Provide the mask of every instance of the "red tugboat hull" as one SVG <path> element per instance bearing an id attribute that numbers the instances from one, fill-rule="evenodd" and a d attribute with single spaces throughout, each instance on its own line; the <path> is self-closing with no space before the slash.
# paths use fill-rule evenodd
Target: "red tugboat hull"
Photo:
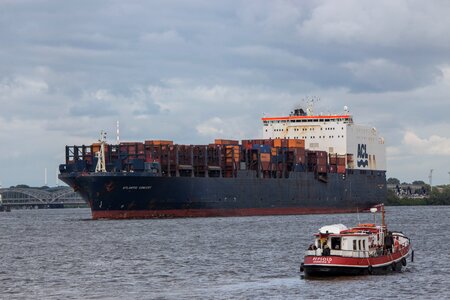
<path id="1" fill-rule="evenodd" d="M 407 259 L 410 254 L 410 246 L 407 246 L 394 253 L 375 257 L 368 257 L 360 258 L 336 256 L 306 256 L 300 270 L 304 275 L 309 277 L 320 276 L 357 275 L 382 274 L 399 271 L 407 264 Z"/>

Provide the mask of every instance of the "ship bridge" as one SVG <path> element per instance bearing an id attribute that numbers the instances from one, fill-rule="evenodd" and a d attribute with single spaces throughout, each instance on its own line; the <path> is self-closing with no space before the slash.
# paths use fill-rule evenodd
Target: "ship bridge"
<path id="1" fill-rule="evenodd" d="M 315 151 L 325 151 L 333 155 L 339 155 L 346 156 L 346 169 L 371 170 L 386 170 L 385 149 L 384 140 L 378 133 L 376 128 L 363 125 L 354 124 L 353 117 L 345 106 L 343 113 L 335 114 L 314 114 L 312 109 L 308 108 L 306 112 L 302 109 L 296 109 L 287 116 L 271 117 L 262 117 L 264 139 L 301 139 L 305 141 L 305 149 Z"/>

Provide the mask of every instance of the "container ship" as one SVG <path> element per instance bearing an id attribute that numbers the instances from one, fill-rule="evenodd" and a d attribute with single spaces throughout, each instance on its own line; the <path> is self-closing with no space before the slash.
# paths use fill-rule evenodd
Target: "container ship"
<path id="1" fill-rule="evenodd" d="M 80 194 L 90 206 L 93 219 L 115 219 L 270 215 L 283 215 L 325 213 L 338 213 L 364 211 L 386 199 L 386 169 L 384 141 L 375 128 L 354 124 L 352 116 L 346 108 L 342 114 L 315 114 L 310 107 L 305 110 L 300 108 L 283 117 L 262 117 L 262 139 L 242 140 L 243 141 L 218 139 L 207 145 L 184 145 L 165 140 L 147 140 L 143 142 L 125 142 L 107 143 L 104 135 L 97 142 L 87 145 L 65 147 L 65 164 L 61 164 L 59 178 Z"/>

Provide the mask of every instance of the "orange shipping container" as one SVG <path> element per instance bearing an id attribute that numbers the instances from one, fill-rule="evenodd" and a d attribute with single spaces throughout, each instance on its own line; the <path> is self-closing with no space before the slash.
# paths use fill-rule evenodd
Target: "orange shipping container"
<path id="1" fill-rule="evenodd" d="M 275 139 L 274 142 L 274 147 L 281 147 L 281 139 Z"/>
<path id="2" fill-rule="evenodd" d="M 276 148 L 271 148 L 271 154 L 272 156 L 276 156 L 278 151 L 277 150 Z"/>
<path id="3" fill-rule="evenodd" d="M 155 145 L 173 145 L 173 141 L 165 140 L 154 140 L 153 143 Z"/>
<path id="4" fill-rule="evenodd" d="M 289 139 L 288 142 L 288 147 L 291 148 L 304 148 L 305 146 L 305 141 L 301 139 Z"/>
<path id="5" fill-rule="evenodd" d="M 239 141 L 235 140 L 217 139 L 215 139 L 215 144 L 226 145 L 238 145 L 239 143 Z"/>
<path id="6" fill-rule="evenodd" d="M 270 153 L 261 153 L 260 155 L 261 161 L 266 162 L 270 161 Z"/>
<path id="7" fill-rule="evenodd" d="M 143 143 L 146 145 L 158 145 L 156 146 L 163 145 L 173 145 L 173 141 L 167 140 L 147 140 Z"/>
<path id="8" fill-rule="evenodd" d="M 98 143 L 93 143 L 92 146 L 92 153 L 96 154 L 95 153 L 100 151 L 100 145 L 102 144 Z"/>

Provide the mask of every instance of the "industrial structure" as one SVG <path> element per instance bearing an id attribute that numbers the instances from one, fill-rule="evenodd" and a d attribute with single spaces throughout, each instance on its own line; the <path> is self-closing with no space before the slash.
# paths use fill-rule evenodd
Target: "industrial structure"
<path id="1" fill-rule="evenodd" d="M 53 208 L 76 207 L 82 207 L 86 206 L 86 202 L 75 192 L 71 188 L 67 187 L 41 188 L 17 187 L 12 187 L 8 188 L 1 188 L 0 193 L 3 207 L 20 209 L 21 208 Z"/>

